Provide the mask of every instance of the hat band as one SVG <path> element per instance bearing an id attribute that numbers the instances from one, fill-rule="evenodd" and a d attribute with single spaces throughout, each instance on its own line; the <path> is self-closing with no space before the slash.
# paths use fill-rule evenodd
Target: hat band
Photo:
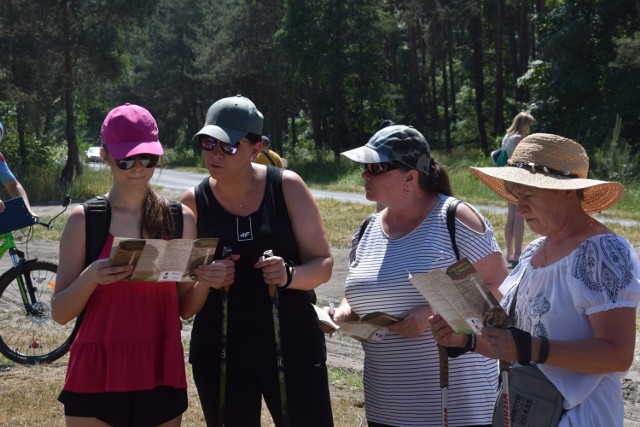
<path id="1" fill-rule="evenodd" d="M 573 178 L 579 178 L 579 176 L 569 172 L 556 170 L 543 165 L 539 165 L 534 163 L 522 162 L 513 162 L 509 160 L 508 162 L 508 166 L 520 168 L 528 169 L 535 173 L 536 172 L 541 172 L 547 174 L 559 175 L 564 177 Z"/>

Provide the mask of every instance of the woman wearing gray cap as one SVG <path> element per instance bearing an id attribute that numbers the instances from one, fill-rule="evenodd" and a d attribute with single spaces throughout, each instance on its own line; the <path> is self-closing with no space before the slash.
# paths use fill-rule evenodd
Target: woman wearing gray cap
<path id="1" fill-rule="evenodd" d="M 387 327 L 389 331 L 380 342 L 362 342 L 365 353 L 364 378 L 366 415 L 369 426 L 441 426 L 441 398 L 438 351 L 427 320 L 433 313 L 422 295 L 408 280 L 408 273 L 417 274 L 447 267 L 457 261 L 447 227 L 447 208 L 453 200 L 448 177 L 444 168 L 431 157 L 429 146 L 423 135 L 412 127 L 401 125 L 390 125 L 378 131 L 365 146 L 342 153 L 347 157 L 363 165 L 364 185 L 367 199 L 387 206 L 374 215 L 361 236 L 351 263 L 345 289 L 345 297 L 334 313 L 334 321 L 353 320 L 379 310 L 403 319 Z M 448 420 L 450 426 L 490 425 L 497 386 L 498 374 L 496 363 L 478 354 L 471 353 L 449 361 Z M 461 258 L 468 258 L 497 297 L 497 288 L 508 273 L 490 224 L 470 205 L 461 202 L 455 213 L 455 239 Z"/>
<path id="2" fill-rule="evenodd" d="M 261 151 L 262 115 L 250 100 L 240 95 L 217 100 L 208 110 L 205 126 L 194 136 L 203 152 L 210 175 L 197 186 L 185 192 L 180 199 L 196 214 L 198 237 L 219 237 L 219 248 L 229 247 L 231 261 L 217 262 L 221 279 L 215 286 L 192 289 L 191 294 L 182 299 L 181 312 L 184 318 L 195 315 L 189 358 L 207 424 L 245 427 L 259 425 L 263 397 L 277 426 L 333 426 L 326 365 L 326 350 L 324 336 L 317 326 L 317 318 L 312 304 L 317 300 L 313 289 L 330 279 L 333 260 L 317 205 L 302 179 L 294 172 L 251 162 Z"/>
<path id="3" fill-rule="evenodd" d="M 636 336 L 636 312 L 640 299 L 640 261 L 632 245 L 624 238 L 617 235 L 589 214 L 610 208 L 622 198 L 625 189 L 621 183 L 588 179 L 589 159 L 583 147 L 575 141 L 557 135 L 537 133 L 524 137 L 516 147 L 506 167 L 471 168 L 472 173 L 500 197 L 515 204 L 531 230 L 543 237 L 535 240 L 524 250 L 518 265 L 500 287 L 505 296 L 502 305 L 512 316 L 515 329 L 484 328 L 477 341 L 477 351 L 489 357 L 510 362 L 518 372 L 532 363 L 559 391 L 563 400 L 561 418 L 554 423 L 538 421 L 528 425 L 587 426 L 622 426 L 624 414 L 621 380 L 633 361 Z M 433 319 L 433 330 L 440 345 L 463 347 L 466 337 L 452 334 L 444 321 L 438 316 Z M 511 419 L 532 418 L 543 415 L 519 410 L 512 405 Z"/>

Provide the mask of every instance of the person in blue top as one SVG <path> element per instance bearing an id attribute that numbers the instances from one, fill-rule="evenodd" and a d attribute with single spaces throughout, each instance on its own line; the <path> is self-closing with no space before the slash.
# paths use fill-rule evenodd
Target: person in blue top
<path id="1" fill-rule="evenodd" d="M 0 151 L 0 180 L 12 198 L 18 197 L 22 197 L 27 207 L 33 216 L 37 217 L 38 215 L 34 213 L 31 209 L 27 194 L 23 187 L 12 172 L 9 167 L 3 154 Z M 0 142 L 2 141 L 5 131 L 4 125 L 0 121 Z M 4 202 L 0 198 L 0 213 L 4 212 L 5 208 Z"/>

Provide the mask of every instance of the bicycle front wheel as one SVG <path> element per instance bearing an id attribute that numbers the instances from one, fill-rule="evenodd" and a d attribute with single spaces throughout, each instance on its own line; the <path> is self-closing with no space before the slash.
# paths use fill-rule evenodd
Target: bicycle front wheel
<path id="1" fill-rule="evenodd" d="M 58 266 L 51 261 L 28 261 L 23 264 L 22 281 L 25 287 L 31 282 L 33 290 L 24 289 L 30 302 L 28 310 L 23 301 L 16 268 L 12 268 L 0 276 L 0 353 L 16 363 L 27 364 L 49 363 L 58 359 L 67 353 L 75 337 L 80 323 L 75 319 L 63 326 L 53 321 L 51 317 L 51 299 L 55 286 L 56 275 Z"/>

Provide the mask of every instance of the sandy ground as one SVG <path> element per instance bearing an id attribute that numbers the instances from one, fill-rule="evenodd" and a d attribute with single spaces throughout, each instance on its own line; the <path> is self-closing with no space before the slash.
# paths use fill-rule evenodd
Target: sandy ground
<path id="1" fill-rule="evenodd" d="M 637 336 L 634 362 L 632 367 L 623 380 L 623 393 L 625 401 L 625 427 L 640 427 L 640 341 Z M 328 363 L 332 366 L 362 370 L 363 353 L 359 342 L 337 333 L 327 338 L 328 352 Z M 328 305 L 330 301 L 338 305 L 343 295 L 343 290 L 348 268 L 348 251 L 344 249 L 333 249 L 333 254 L 335 259 L 334 268 L 331 280 L 317 289 L 318 305 Z M 32 241 L 26 246 L 20 245 L 21 249 L 27 251 L 29 257 L 37 257 L 57 261 L 58 253 L 58 241 L 41 240 L 36 242 Z M 49 215 L 59 212 L 59 206 L 37 206 L 33 209 L 41 215 Z M 4 271 L 8 266 L 8 256 L 0 260 L 0 271 Z M 184 327 L 185 338 L 189 335 L 190 329 L 188 324 Z M 64 221 L 64 217 L 58 220 Z"/>

